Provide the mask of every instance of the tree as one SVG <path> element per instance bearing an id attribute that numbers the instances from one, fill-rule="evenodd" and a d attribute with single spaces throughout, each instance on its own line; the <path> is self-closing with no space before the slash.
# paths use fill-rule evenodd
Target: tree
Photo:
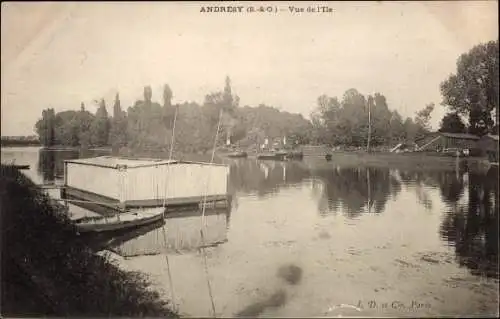
<path id="1" fill-rule="evenodd" d="M 368 134 L 368 111 L 365 97 L 355 89 L 351 88 L 345 92 L 342 101 L 342 110 L 339 123 L 340 129 L 340 134 L 343 138 L 342 142 L 346 143 L 350 145 L 359 147 L 366 146 Z"/>
<path id="2" fill-rule="evenodd" d="M 108 118 L 108 114 L 105 103 L 104 99 L 101 99 L 99 103 L 99 108 L 98 108 L 94 119 L 92 123 L 91 130 L 91 144 L 98 146 L 104 146 L 108 145 L 109 136 L 110 128 L 110 122 Z"/>
<path id="3" fill-rule="evenodd" d="M 469 122 L 469 133 L 476 134 L 482 135 L 492 131 L 495 124 L 492 118 L 491 113 L 496 110 L 496 123 L 498 126 L 499 118 L 498 110 L 499 104 L 499 66 L 499 49 L 498 40 L 475 46 L 468 52 L 461 55 L 457 62 L 457 69 L 456 74 L 453 74 L 441 84 L 441 91 L 443 98 L 442 104 L 448 107 L 451 111 L 467 117 Z"/>
<path id="4" fill-rule="evenodd" d="M 460 114 L 453 112 L 455 113 L 449 113 L 445 115 L 441 121 L 440 125 L 439 132 L 458 133 L 466 133 L 467 130 L 465 125 L 459 115 Z"/>
<path id="5" fill-rule="evenodd" d="M 232 94 L 231 81 L 228 75 L 225 80 L 225 85 L 222 92 L 215 92 L 205 95 L 204 110 L 211 126 L 213 126 L 215 130 L 219 121 L 219 117 L 221 114 L 221 133 L 221 141 L 231 138 L 233 128 L 238 124 L 235 113 L 239 105 L 239 97 Z"/>
<path id="6" fill-rule="evenodd" d="M 391 144 L 393 131 L 392 130 L 392 124 L 398 125 L 397 123 L 393 123 L 393 113 L 389 109 L 387 104 L 386 97 L 380 93 L 375 93 L 373 99 L 373 104 L 371 114 L 372 130 L 371 134 L 372 136 L 371 143 L 374 145 L 378 145 Z"/>
<path id="7" fill-rule="evenodd" d="M 225 107 L 229 110 L 233 107 L 233 98 L 231 86 L 231 81 L 229 77 L 227 76 L 226 75 L 225 84 L 225 85 L 223 93 L 223 103 Z"/>
<path id="8" fill-rule="evenodd" d="M 42 117 L 35 125 L 35 129 L 39 137 L 40 141 L 43 146 L 49 147 L 55 145 L 56 141 L 55 128 L 55 112 L 53 108 L 49 108 L 42 111 Z"/>
<path id="9" fill-rule="evenodd" d="M 318 108 L 316 114 L 312 114 L 312 124 L 315 129 L 315 141 L 321 144 L 328 144 L 332 145 L 338 143 L 338 136 L 341 136 L 339 129 L 341 110 L 341 105 L 336 97 L 329 97 L 323 93 L 317 100 Z"/>
<path id="10" fill-rule="evenodd" d="M 144 87 L 144 93 L 143 91 L 144 100 L 146 103 L 147 104 L 151 104 L 152 98 L 152 89 L 150 85 Z"/>
<path id="11" fill-rule="evenodd" d="M 418 127 L 411 118 L 407 118 L 404 122 L 403 126 L 404 130 L 404 139 L 407 143 L 411 143 L 414 142 L 416 137 L 417 137 L 418 131 Z"/>
<path id="12" fill-rule="evenodd" d="M 79 114 L 77 120 L 79 128 L 78 131 L 78 137 L 79 143 L 82 148 L 86 148 L 90 145 L 91 141 L 91 136 L 90 132 L 92 123 L 93 123 L 94 117 L 91 113 L 85 110 L 85 106 L 82 101 Z"/>
<path id="13" fill-rule="evenodd" d="M 391 145 L 393 145 L 401 142 L 405 137 L 405 129 L 402 116 L 396 111 L 392 111 L 391 113 L 390 124 L 389 123 L 390 139 Z"/>
<path id="14" fill-rule="evenodd" d="M 376 93 L 372 96 L 370 95 L 366 98 L 355 89 L 350 89 L 345 92 L 341 104 L 336 97 L 330 97 L 323 95 L 318 98 L 318 106 L 311 115 L 311 122 L 310 126 L 312 131 L 309 136 L 316 143 L 322 144 L 354 146 L 362 147 L 367 146 L 369 122 L 371 125 L 371 134 L 370 145 L 390 145 L 395 142 L 399 142 L 407 136 L 414 138 L 416 128 L 412 120 L 406 124 L 408 133 L 405 133 L 405 129 L 401 115 L 398 112 L 389 110 L 385 96 L 380 93 Z M 370 109 L 370 122 L 369 120 L 368 111 Z"/>
<path id="15" fill-rule="evenodd" d="M 66 111 L 60 112 L 55 115 L 55 135 L 58 146 L 59 145 L 71 146 L 74 147 L 79 145 L 78 132 L 79 128 L 78 117 L 78 111 L 68 110 L 70 111 Z"/>
<path id="16" fill-rule="evenodd" d="M 117 93 L 115 99 L 113 110 L 113 116 L 111 122 L 111 126 L 110 130 L 109 141 L 113 149 L 119 149 L 127 144 L 127 117 L 125 112 L 121 110 L 121 105 L 119 97 L 119 93 Z"/>
<path id="17" fill-rule="evenodd" d="M 430 123 L 431 114 L 433 111 L 435 106 L 434 103 L 431 103 L 426 105 L 426 107 L 416 113 L 415 122 L 420 128 L 421 132 L 428 131 L 430 130 Z"/>
<path id="18" fill-rule="evenodd" d="M 163 94 L 163 105 L 164 107 L 168 107 L 172 106 L 171 102 L 172 102 L 173 93 L 171 89 L 168 84 L 166 84 L 164 85 Z"/>
<path id="19" fill-rule="evenodd" d="M 133 148 L 149 149 L 150 148 L 167 150 L 170 143 L 171 132 L 165 120 L 165 114 L 164 109 L 159 103 L 151 101 L 152 94 L 149 86 L 146 86 L 144 90 L 144 96 L 145 100 L 139 100 L 135 102 L 134 106 L 129 108 L 127 114 L 127 123 L 126 127 L 127 133 L 127 144 Z"/>

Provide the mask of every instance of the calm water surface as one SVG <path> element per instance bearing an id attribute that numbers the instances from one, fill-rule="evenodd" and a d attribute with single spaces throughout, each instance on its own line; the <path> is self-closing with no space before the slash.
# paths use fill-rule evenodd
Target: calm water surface
<path id="1" fill-rule="evenodd" d="M 212 310 L 200 247 L 204 242 L 209 275 L 217 316 L 364 316 L 435 316 L 498 315 L 498 170 L 475 172 L 447 170 L 400 170 L 393 168 L 341 167 L 321 159 L 308 159 L 298 162 L 283 162 L 218 159 L 230 165 L 230 189 L 235 196 L 230 209 L 207 210 L 205 238 L 202 242 L 200 234 L 201 219 L 199 211 L 188 211 L 171 216 L 163 223 L 96 239 L 98 243 L 126 258 L 120 263 L 123 268 L 148 272 L 158 289 L 168 298 L 172 297 L 165 258 L 166 253 L 170 264 L 175 302 L 183 314 L 191 316 L 210 316 Z M 17 163 L 32 164 L 26 174 L 38 183 L 49 183 L 62 178 L 64 159 L 101 155 L 92 153 L 42 151 L 37 148 L 4 148 L 2 152 L 2 163 L 16 159 Z"/>

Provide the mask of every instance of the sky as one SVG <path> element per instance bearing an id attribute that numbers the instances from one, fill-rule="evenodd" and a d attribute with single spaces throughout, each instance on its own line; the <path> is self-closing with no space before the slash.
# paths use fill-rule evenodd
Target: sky
<path id="1" fill-rule="evenodd" d="M 34 125 L 45 108 L 51 107 L 58 111 L 79 109 L 81 101 L 93 113 L 97 108 L 93 100 L 105 98 L 110 112 L 115 94 L 119 91 L 122 107 L 126 108 L 142 97 L 144 85 L 152 85 L 153 100 L 162 101 L 162 85 L 166 83 L 172 88 L 174 104 L 189 101 L 202 102 L 206 94 L 223 89 L 225 76 L 231 77 L 233 92 L 240 97 L 240 105 L 256 106 L 262 103 L 308 117 L 316 106 L 317 97 L 324 94 L 341 98 L 346 89 L 355 88 L 364 95 L 379 92 L 386 96 L 389 108 L 411 117 L 428 103 L 436 103 L 431 124 L 435 129 L 446 110 L 441 104 L 440 83 L 456 70 L 456 59 L 477 44 L 498 39 L 498 6 L 496 1 L 396 2 L 230 2 L 220 3 L 198 2 L 99 2 L 29 3 L 1 2 L 1 135 L 34 135 Z M 202 13 L 200 8 L 213 5 L 248 6 L 274 6 L 281 10 L 276 13 Z M 306 8 L 326 4 L 334 11 L 330 13 L 289 13 L 289 6 Z"/>

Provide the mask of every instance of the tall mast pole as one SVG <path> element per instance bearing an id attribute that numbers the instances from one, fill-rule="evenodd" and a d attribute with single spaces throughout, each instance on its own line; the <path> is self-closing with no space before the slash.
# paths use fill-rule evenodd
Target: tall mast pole
<path id="1" fill-rule="evenodd" d="M 368 135 L 367 148 L 367 152 L 370 152 L 370 148 L 371 132 L 371 102 L 369 98 L 368 105 L 368 123 L 369 121 L 368 130 Z"/>

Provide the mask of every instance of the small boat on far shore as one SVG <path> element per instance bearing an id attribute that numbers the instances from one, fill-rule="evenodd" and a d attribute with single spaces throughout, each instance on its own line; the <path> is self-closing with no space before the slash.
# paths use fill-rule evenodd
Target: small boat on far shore
<path id="1" fill-rule="evenodd" d="M 299 151 L 291 151 L 287 153 L 286 158 L 286 159 L 299 160 L 303 159 L 303 152 Z"/>
<path id="2" fill-rule="evenodd" d="M 247 152 L 243 151 L 236 151 L 226 154 L 227 157 L 234 158 L 246 158 L 248 156 Z"/>
<path id="3" fill-rule="evenodd" d="M 285 151 L 271 151 L 267 152 L 260 153 L 257 155 L 257 159 L 264 160 L 285 160 L 288 153 Z"/>

